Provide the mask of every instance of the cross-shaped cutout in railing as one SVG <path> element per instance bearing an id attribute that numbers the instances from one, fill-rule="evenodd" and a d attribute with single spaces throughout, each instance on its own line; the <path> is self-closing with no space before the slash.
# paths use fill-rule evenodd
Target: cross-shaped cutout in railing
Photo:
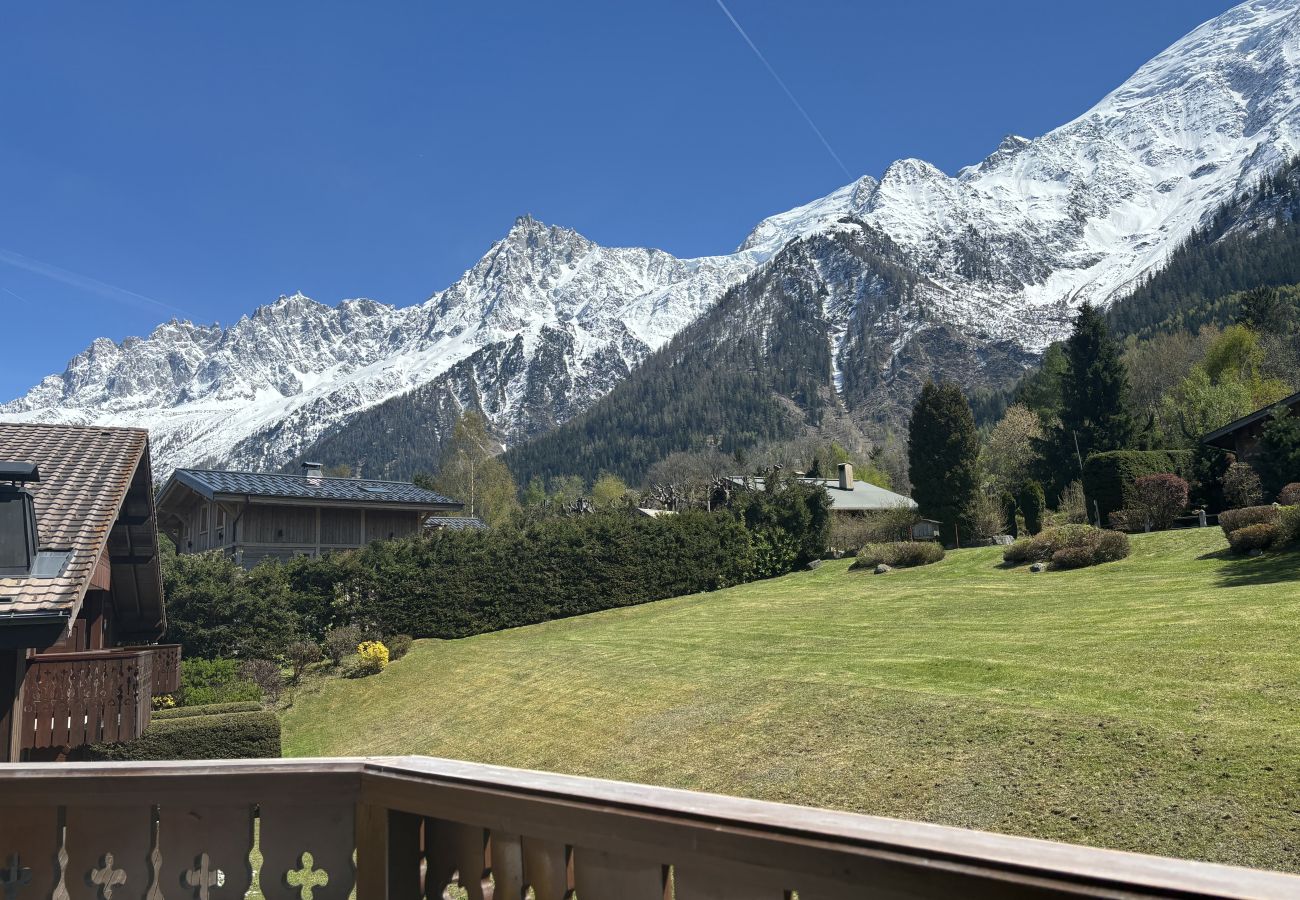
<path id="1" fill-rule="evenodd" d="M 20 866 L 18 854 L 13 854 L 10 859 L 10 864 L 6 869 L 0 870 L 0 884 L 3 888 L 5 900 L 15 900 L 20 888 L 30 885 L 32 878 L 32 869 Z"/>
<path id="2" fill-rule="evenodd" d="M 195 869 L 186 872 L 185 879 L 187 886 L 196 889 L 198 900 L 208 900 L 210 888 L 223 886 L 225 879 L 224 872 L 219 869 L 212 868 L 208 854 L 204 852 L 198 859 L 198 864 Z"/>
<path id="3" fill-rule="evenodd" d="M 301 868 L 297 870 L 291 870 L 286 873 L 285 878 L 289 886 L 298 887 L 301 900 L 313 900 L 313 888 L 327 885 L 329 880 L 328 874 L 324 869 L 314 869 L 314 856 L 309 852 L 304 852 L 300 858 Z"/>
<path id="4" fill-rule="evenodd" d="M 112 853 L 106 853 L 103 859 L 104 864 L 102 868 L 92 870 L 90 877 L 91 883 L 99 888 L 104 900 L 111 900 L 114 887 L 126 883 L 127 877 L 125 870 L 114 868 L 114 858 Z"/>

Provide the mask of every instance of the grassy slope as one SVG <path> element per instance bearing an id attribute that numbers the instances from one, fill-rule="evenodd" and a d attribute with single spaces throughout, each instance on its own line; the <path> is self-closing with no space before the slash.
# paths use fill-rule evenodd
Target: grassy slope
<path id="1" fill-rule="evenodd" d="M 705 790 L 1171 855 L 1300 871 L 1300 555 L 1225 559 L 1221 534 L 1208 530 L 1137 537 L 1131 559 L 1090 570 L 1036 575 L 1000 569 L 997 550 L 962 550 L 936 566 L 881 577 L 847 570 L 847 561 L 764 583 L 451 642 L 424 641 L 382 675 L 360 681 L 337 680 L 299 698 L 285 718 L 287 755 L 337 755 L 417 753 Z"/>

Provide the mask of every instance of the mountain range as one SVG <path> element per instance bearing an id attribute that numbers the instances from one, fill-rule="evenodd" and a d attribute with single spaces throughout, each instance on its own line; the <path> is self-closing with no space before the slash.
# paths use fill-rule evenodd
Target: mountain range
<path id="1" fill-rule="evenodd" d="M 636 466 L 699 443 L 733 448 L 781 431 L 780 418 L 815 425 L 830 416 L 875 435 L 895 424 L 926 377 L 955 377 L 970 389 L 1006 384 L 1067 330 L 1075 310 L 1085 301 L 1109 306 L 1165 266 L 1171 254 L 1225 207 L 1300 152 L 1300 1 L 1250 0 L 1198 28 L 1154 59 L 1084 115 L 1036 139 L 1009 136 L 985 159 L 952 175 L 913 158 L 758 224 L 731 254 L 684 260 L 658 250 L 601 247 L 572 230 L 522 218 L 456 283 L 419 305 L 399 308 L 361 299 L 326 307 L 300 295 L 284 297 L 225 328 L 174 321 L 118 344 L 103 338 L 20 398 L 0 407 L 4 419 L 129 424 L 150 427 L 160 472 L 186 464 L 274 470 L 308 454 L 333 462 L 365 462 L 368 474 L 407 475 L 432 466 L 451 420 L 466 407 L 481 410 L 516 459 L 529 459 L 528 443 L 550 432 L 550 446 L 577 445 L 600 426 L 644 432 L 645 422 L 623 422 L 600 404 L 615 388 L 667 406 L 695 396 L 702 409 L 680 410 L 675 435 L 643 436 Z M 704 388 L 734 392 L 741 381 L 761 395 L 741 403 L 752 421 L 718 408 Z"/>

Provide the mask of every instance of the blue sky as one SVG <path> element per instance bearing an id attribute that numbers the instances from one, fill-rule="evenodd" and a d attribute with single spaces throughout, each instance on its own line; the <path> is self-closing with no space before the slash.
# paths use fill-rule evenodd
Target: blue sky
<path id="1" fill-rule="evenodd" d="M 172 317 L 227 322 L 298 289 L 325 303 L 359 295 L 406 306 L 448 285 L 523 213 L 574 228 L 607 245 L 654 245 L 685 256 L 729 251 L 761 217 L 825 194 L 853 177 L 879 173 L 896 157 L 919 156 L 950 172 L 984 157 L 1008 131 L 1033 137 L 1081 113 L 1145 61 L 1198 24 L 1232 6 L 1230 0 L 1092 0 L 1088 4 L 952 0 L 727 0 L 727 5 L 824 136 L 832 155 L 713 0 L 494 2 L 431 0 L 198 4 L 139 0 L 121 3 L 44 1 L 3 6 L 0 23 L 0 331 L 22 335 L 0 355 L 0 401 L 17 395 L 101 335 L 120 340 Z"/>

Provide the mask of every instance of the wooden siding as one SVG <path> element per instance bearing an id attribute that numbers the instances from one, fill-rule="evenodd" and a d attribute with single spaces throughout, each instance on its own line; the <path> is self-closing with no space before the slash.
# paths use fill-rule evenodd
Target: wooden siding
<path id="1" fill-rule="evenodd" d="M 323 547 L 335 547 L 354 548 L 362 545 L 365 526 L 366 511 L 357 509 L 324 508 L 320 510 L 321 518 L 321 538 L 320 542 Z"/>
<path id="2" fill-rule="evenodd" d="M 419 529 L 420 516 L 409 512 L 391 512 L 376 510 L 368 510 L 366 518 L 366 542 L 380 541 L 405 537 L 415 533 Z"/>

